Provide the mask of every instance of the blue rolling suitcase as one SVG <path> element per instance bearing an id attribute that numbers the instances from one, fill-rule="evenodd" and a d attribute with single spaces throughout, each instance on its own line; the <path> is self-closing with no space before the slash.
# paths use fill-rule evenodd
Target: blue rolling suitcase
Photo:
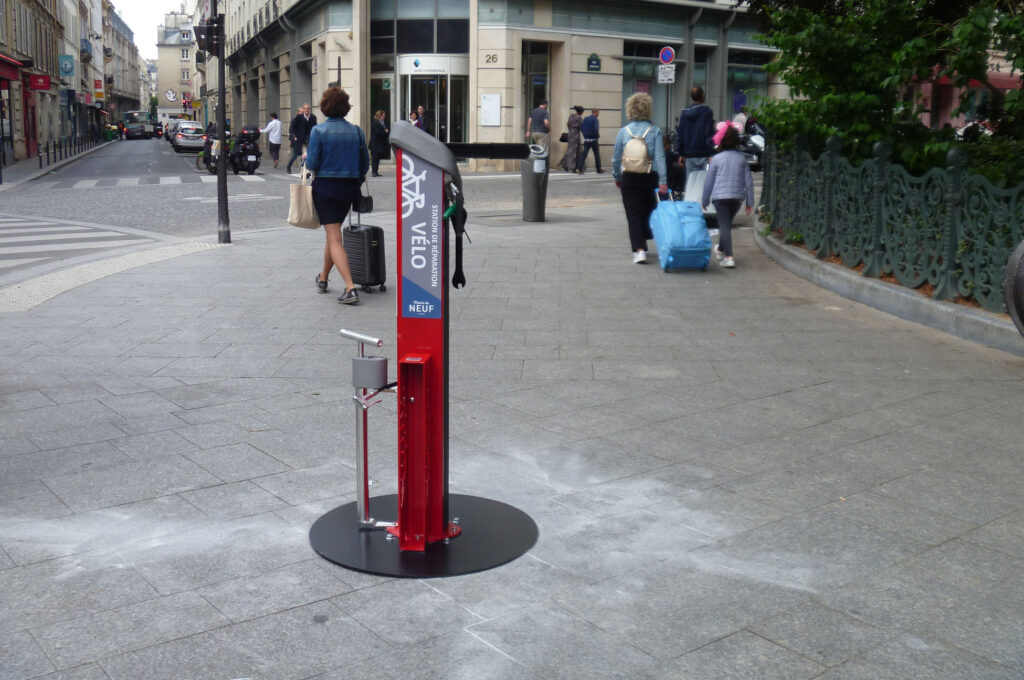
<path id="1" fill-rule="evenodd" d="M 660 201 L 650 217 L 650 225 L 657 247 L 661 267 L 667 274 L 671 269 L 698 268 L 705 272 L 710 259 L 712 244 L 700 205 L 691 201 L 670 201 Z"/>

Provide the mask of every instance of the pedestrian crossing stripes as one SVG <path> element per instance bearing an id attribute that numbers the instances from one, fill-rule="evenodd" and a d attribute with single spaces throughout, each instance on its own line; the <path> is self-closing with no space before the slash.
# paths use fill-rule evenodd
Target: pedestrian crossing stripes
<path id="1" fill-rule="evenodd" d="M 41 220 L 10 218 L 0 218 L 0 276 L 17 268 L 85 255 L 96 251 L 120 247 L 144 244 L 156 240 L 145 236 L 88 226 Z"/>
<path id="2" fill-rule="evenodd" d="M 213 184 L 217 182 L 217 175 L 195 173 L 186 175 L 168 175 L 120 178 L 99 178 L 58 180 L 48 179 L 44 181 L 34 183 L 34 188 L 45 188 L 79 190 L 110 188 L 133 188 L 149 186 L 176 186 L 186 184 Z M 268 176 L 243 174 L 235 175 L 229 172 L 228 181 L 232 183 L 259 183 L 268 181 Z M 290 177 L 282 175 L 272 178 L 291 181 Z"/>

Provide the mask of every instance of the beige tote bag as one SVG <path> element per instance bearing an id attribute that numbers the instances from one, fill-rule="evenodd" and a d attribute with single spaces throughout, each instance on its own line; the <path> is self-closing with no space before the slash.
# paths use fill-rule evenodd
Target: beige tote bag
<path id="1" fill-rule="evenodd" d="M 311 174 L 307 172 L 303 164 L 300 168 L 300 183 L 290 185 L 290 201 L 287 222 L 297 227 L 309 229 L 318 229 L 321 225 L 313 201 L 312 185 L 307 181 Z"/>

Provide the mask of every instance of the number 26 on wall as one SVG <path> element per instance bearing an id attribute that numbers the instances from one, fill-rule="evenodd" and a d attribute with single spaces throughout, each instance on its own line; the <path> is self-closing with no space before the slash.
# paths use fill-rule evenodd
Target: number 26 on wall
<path id="1" fill-rule="evenodd" d="M 498 54 L 496 53 L 484 54 L 484 64 L 498 64 Z"/>

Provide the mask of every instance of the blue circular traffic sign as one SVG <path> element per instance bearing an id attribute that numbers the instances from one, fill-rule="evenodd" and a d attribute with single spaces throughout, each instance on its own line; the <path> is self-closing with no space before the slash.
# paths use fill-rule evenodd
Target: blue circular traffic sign
<path id="1" fill-rule="evenodd" d="M 675 50 L 670 46 L 666 46 L 661 49 L 659 53 L 659 58 L 662 64 L 669 64 L 673 63 L 675 55 Z"/>

